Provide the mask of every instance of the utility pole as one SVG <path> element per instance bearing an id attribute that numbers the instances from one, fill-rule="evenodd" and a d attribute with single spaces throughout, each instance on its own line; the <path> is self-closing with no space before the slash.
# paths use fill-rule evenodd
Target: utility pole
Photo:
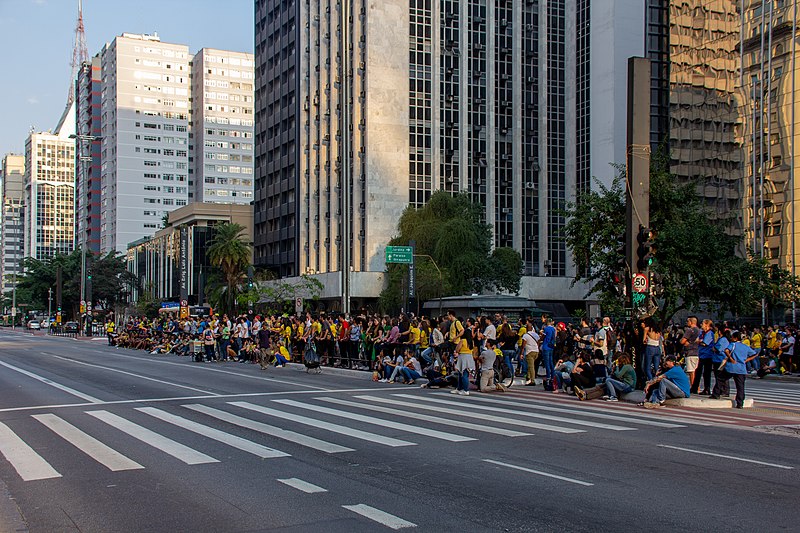
<path id="1" fill-rule="evenodd" d="M 649 231 L 650 147 L 650 82 L 651 68 L 649 59 L 638 57 L 629 57 L 628 62 L 627 148 L 626 189 L 626 241 L 627 263 L 631 276 L 642 273 L 647 275 L 647 265 L 640 264 L 639 252 L 641 236 L 645 231 Z M 631 295 L 628 301 L 631 307 L 638 307 L 635 295 L 631 287 L 632 279 L 627 279 L 626 293 Z"/>
<path id="2" fill-rule="evenodd" d="M 52 315 L 52 288 L 48 288 L 48 324 Z"/>
<path id="3" fill-rule="evenodd" d="M 351 176 L 351 136 L 355 133 L 351 130 L 352 112 L 350 97 L 351 79 L 352 81 L 351 62 L 350 1 L 341 2 L 340 36 L 341 64 L 340 106 L 341 112 L 340 118 L 342 135 L 339 146 L 341 157 L 341 168 L 339 176 L 339 203 L 341 211 L 340 222 L 340 260 L 342 299 L 341 312 L 346 314 L 350 313 L 350 296 L 351 292 L 350 283 L 351 250 L 352 242 L 350 236 L 351 221 L 350 210 Z"/>

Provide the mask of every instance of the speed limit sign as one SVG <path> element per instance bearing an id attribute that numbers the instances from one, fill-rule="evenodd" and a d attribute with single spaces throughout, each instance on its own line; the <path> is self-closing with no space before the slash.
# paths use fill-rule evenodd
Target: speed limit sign
<path id="1" fill-rule="evenodd" d="M 645 274 L 638 273 L 633 276 L 632 281 L 632 287 L 634 292 L 639 293 L 647 293 L 649 284 L 648 278 Z"/>

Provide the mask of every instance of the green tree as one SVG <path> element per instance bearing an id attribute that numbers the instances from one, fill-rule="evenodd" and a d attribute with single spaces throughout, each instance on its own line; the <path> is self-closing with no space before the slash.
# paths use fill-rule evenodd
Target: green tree
<path id="1" fill-rule="evenodd" d="M 304 274 L 296 278 L 288 280 L 284 279 L 277 279 L 268 275 L 257 276 L 258 282 L 249 290 L 240 295 L 239 302 L 252 307 L 258 303 L 265 304 L 265 311 L 270 314 L 288 312 L 294 312 L 295 299 L 299 297 L 305 300 L 317 300 L 325 286 L 315 278 Z"/>
<path id="2" fill-rule="evenodd" d="M 91 273 L 92 295 L 92 302 L 105 309 L 113 309 L 116 304 L 126 301 L 129 295 L 131 288 L 135 286 L 137 282 L 135 275 L 127 269 L 125 257 L 114 252 L 110 252 L 104 256 L 87 255 L 87 267 Z"/>
<path id="3" fill-rule="evenodd" d="M 439 270 L 425 257 L 420 257 L 415 263 L 417 295 L 420 300 L 441 296 L 457 295 L 488 290 L 518 292 L 522 269 L 522 260 L 518 252 L 510 248 L 492 248 L 491 226 L 483 222 L 484 207 L 471 201 L 470 197 L 464 193 L 453 195 L 444 191 L 438 191 L 432 195 L 429 201 L 421 208 L 407 207 L 398 223 L 398 235 L 387 244 L 395 246 L 406 245 L 415 240 L 417 254 L 433 258 Z M 388 282 L 380 298 L 381 307 L 386 310 L 393 310 L 399 307 L 403 298 L 403 288 L 408 270 L 407 266 L 390 264 L 387 268 Z"/>
<path id="4" fill-rule="evenodd" d="M 655 232 L 656 261 L 651 269 L 657 281 L 655 318 L 663 324 L 683 309 L 699 309 L 709 306 L 738 315 L 754 312 L 763 297 L 776 302 L 797 296 L 798 280 L 784 270 L 770 267 L 767 263 L 748 254 L 744 258 L 736 253 L 741 245 L 741 238 L 729 235 L 723 227 L 710 219 L 693 183 L 680 183 L 668 170 L 668 162 L 663 153 L 656 153 L 651 162 L 650 191 L 650 226 Z M 586 281 L 593 287 L 588 294 L 596 294 L 602 305 L 613 313 L 621 311 L 623 299 L 614 280 L 619 260 L 616 249 L 619 237 L 625 233 L 624 175 L 620 174 L 613 182 L 611 187 L 585 193 L 567 209 L 568 222 L 565 228 L 566 240 L 577 266 L 576 280 Z"/>
<path id="5" fill-rule="evenodd" d="M 214 234 L 208 250 L 208 257 L 212 265 L 220 269 L 222 283 L 219 289 L 220 293 L 220 302 L 224 311 L 235 314 L 237 306 L 237 297 L 246 278 L 246 270 L 250 264 L 252 253 L 252 244 L 243 235 L 245 230 L 244 226 L 234 223 L 222 223 L 214 226 Z M 213 283 L 213 279 L 209 279 L 209 283 Z"/>

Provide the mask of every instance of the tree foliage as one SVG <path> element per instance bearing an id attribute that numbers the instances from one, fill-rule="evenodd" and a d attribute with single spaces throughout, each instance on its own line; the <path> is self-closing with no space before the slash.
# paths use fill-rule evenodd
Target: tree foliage
<path id="1" fill-rule="evenodd" d="M 656 262 L 651 268 L 657 283 L 657 305 L 656 318 L 664 325 L 678 312 L 685 309 L 699 309 L 709 306 L 738 315 L 749 314 L 759 308 L 762 297 L 773 303 L 797 297 L 798 280 L 785 270 L 776 268 L 749 253 L 743 256 L 737 253 L 742 243 L 741 238 L 729 235 L 721 225 L 710 219 L 694 183 L 680 183 L 668 170 L 668 160 L 660 152 L 651 160 L 650 189 L 650 226 L 655 232 Z M 625 233 L 625 215 L 624 172 L 613 181 L 611 187 L 585 193 L 567 209 L 568 222 L 565 229 L 566 240 L 578 267 L 576 279 L 589 282 L 592 286 L 590 294 L 595 294 L 603 305 L 612 312 L 620 312 L 624 302 L 614 278 L 619 258 L 616 249 L 619 237 Z"/>
<path id="2" fill-rule="evenodd" d="M 267 313 L 272 314 L 288 312 L 295 312 L 295 298 L 302 298 L 306 300 L 317 300 L 325 287 L 317 278 L 304 274 L 294 279 L 262 279 L 251 288 L 240 295 L 239 302 L 251 308 L 257 305 L 264 308 Z"/>
<path id="3" fill-rule="evenodd" d="M 246 279 L 246 270 L 250 264 L 252 253 L 252 243 L 244 238 L 245 227 L 235 223 L 222 223 L 214 226 L 214 235 L 211 241 L 207 254 L 212 265 L 220 269 L 220 278 L 211 275 L 209 280 L 210 292 L 210 301 L 215 302 L 224 312 L 235 313 L 237 308 L 237 298 Z"/>
<path id="4" fill-rule="evenodd" d="M 51 258 L 43 260 L 28 258 L 23 259 L 23 266 L 25 273 L 17 278 L 17 302 L 19 306 L 27 306 L 29 310 L 46 310 L 48 306 L 48 293 L 52 288 L 52 310 L 56 309 L 56 293 L 57 269 L 61 266 L 62 278 L 62 311 L 68 315 L 77 316 L 79 312 L 81 279 L 81 250 L 76 250 L 69 254 L 59 254 Z M 136 283 L 135 277 L 127 270 L 125 260 L 122 255 L 111 252 L 103 256 L 86 253 L 87 275 L 91 273 L 91 302 L 95 308 L 113 309 L 114 305 L 126 300 L 131 289 Z"/>
<path id="5" fill-rule="evenodd" d="M 415 277 L 416 293 L 419 300 L 491 290 L 518 292 L 522 269 L 522 260 L 518 252 L 510 248 L 492 248 L 491 226 L 483 222 L 484 207 L 471 201 L 467 194 L 452 194 L 438 190 L 422 208 L 407 207 L 398 223 L 398 235 L 387 244 L 394 246 L 403 246 L 415 241 L 415 253 L 420 256 L 415 262 Z M 380 298 L 381 308 L 393 311 L 401 305 L 408 270 L 407 265 L 387 265 L 388 283 Z"/>

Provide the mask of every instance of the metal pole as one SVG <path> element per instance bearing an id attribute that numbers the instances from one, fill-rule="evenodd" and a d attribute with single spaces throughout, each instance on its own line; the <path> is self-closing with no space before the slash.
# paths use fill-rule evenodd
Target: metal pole
<path id="1" fill-rule="evenodd" d="M 341 218 L 341 230 L 340 241 L 341 251 L 342 307 L 342 313 L 349 314 L 350 310 L 350 257 L 351 253 L 350 220 L 351 158 L 351 150 L 350 125 L 352 121 L 350 103 L 351 62 L 350 57 L 350 0 L 343 0 L 342 5 L 342 35 L 341 40 L 342 56 L 341 105 L 341 118 L 342 140 L 340 146 L 342 156 L 341 187 L 340 192 Z"/>
<path id="2" fill-rule="evenodd" d="M 48 288 L 48 323 L 52 315 L 52 288 Z"/>
<path id="3" fill-rule="evenodd" d="M 794 172 L 795 168 L 795 108 L 796 110 L 795 97 L 796 47 L 795 40 L 797 32 L 797 0 L 793 4 L 793 19 L 791 44 L 792 48 L 791 65 L 791 145 L 791 165 L 790 169 L 791 185 L 790 191 L 791 197 L 791 247 L 792 259 L 791 266 L 793 278 L 796 275 L 796 255 L 795 242 L 796 238 L 795 227 L 795 176 Z M 797 305 L 793 290 L 792 301 L 792 322 L 797 324 Z"/>

